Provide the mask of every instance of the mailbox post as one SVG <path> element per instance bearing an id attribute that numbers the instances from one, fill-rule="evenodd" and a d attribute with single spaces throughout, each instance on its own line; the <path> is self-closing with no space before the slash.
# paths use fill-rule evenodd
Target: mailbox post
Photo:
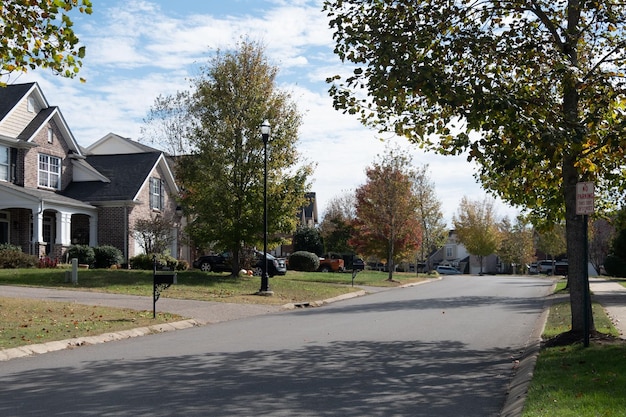
<path id="1" fill-rule="evenodd" d="M 156 302 L 159 298 L 162 291 L 168 288 L 173 284 L 177 284 L 177 276 L 175 271 L 170 271 L 169 268 L 162 268 L 158 272 L 156 256 L 154 256 L 153 259 L 153 318 L 156 318 Z"/>

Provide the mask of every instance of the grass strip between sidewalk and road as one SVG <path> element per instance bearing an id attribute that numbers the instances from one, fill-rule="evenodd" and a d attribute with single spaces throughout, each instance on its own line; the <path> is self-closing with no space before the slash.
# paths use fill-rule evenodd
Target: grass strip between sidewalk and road
<path id="1" fill-rule="evenodd" d="M 580 343 L 564 346 L 543 348 L 539 354 L 523 412 L 523 417 L 626 417 L 626 342 L 616 337 L 619 333 L 612 324 L 602 306 L 593 303 L 593 313 L 596 330 L 607 337 L 593 337 L 590 346 L 586 348 Z M 571 322 L 571 312 L 569 302 L 555 304 L 551 307 L 543 338 L 548 339 L 569 330 Z"/>
<path id="2" fill-rule="evenodd" d="M 97 335 L 181 320 L 180 316 L 164 313 L 158 313 L 156 319 L 153 319 L 153 312 L 83 305 L 74 303 L 0 297 L 0 350 L 33 344 Z"/>

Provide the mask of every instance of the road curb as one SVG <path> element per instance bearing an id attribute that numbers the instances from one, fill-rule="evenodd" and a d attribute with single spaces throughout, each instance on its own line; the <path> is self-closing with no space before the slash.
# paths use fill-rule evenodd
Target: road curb
<path id="1" fill-rule="evenodd" d="M 194 327 L 199 325 L 196 321 L 191 319 L 169 323 L 164 323 L 143 327 L 135 328 L 117 332 L 107 333 L 95 336 L 88 336 L 68 339 L 24 346 L 2 350 L 0 350 L 0 361 L 6 361 L 12 359 L 57 351 L 61 350 L 70 349 L 81 346 L 99 344 L 152 334 L 161 333 L 184 329 Z"/>
<path id="2" fill-rule="evenodd" d="M 205 325 L 211 323 L 205 323 L 192 319 L 189 319 L 176 322 L 156 324 L 151 326 L 135 328 L 118 332 L 114 332 L 93 336 L 87 336 L 24 346 L 8 349 L 0 350 L 0 362 L 12 359 L 24 357 L 67 349 L 71 349 L 82 346 L 97 344 L 160 333 L 167 332 Z M 369 293 L 365 289 L 344 294 L 327 299 L 309 302 L 297 303 L 289 303 L 281 306 L 282 309 L 289 310 L 308 307 L 317 307 L 336 302 L 366 295 Z M 421 282 L 402 285 L 398 288 L 406 287 L 423 284 L 432 281 L 427 280 Z"/>
<path id="3" fill-rule="evenodd" d="M 515 374 L 508 387 L 507 396 L 503 407 L 499 417 L 518 417 L 522 415 L 525 402 L 527 397 L 528 389 L 533 378 L 535 366 L 541 349 L 541 336 L 545 327 L 551 306 L 554 302 L 551 298 L 547 298 L 544 302 L 544 306 L 543 311 L 537 320 L 533 331 L 525 348 L 521 358 L 516 361 L 514 366 Z M 553 293 L 557 283 L 554 281 L 551 291 Z"/>

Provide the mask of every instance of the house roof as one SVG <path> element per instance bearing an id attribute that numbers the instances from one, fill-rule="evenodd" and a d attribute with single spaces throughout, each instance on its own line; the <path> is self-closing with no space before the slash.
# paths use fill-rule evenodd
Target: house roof
<path id="1" fill-rule="evenodd" d="M 27 141 L 40 130 L 42 126 L 56 111 L 58 107 L 49 107 L 45 109 L 42 109 L 24 129 L 18 136 L 17 139 L 23 140 Z"/>
<path id="2" fill-rule="evenodd" d="M 12 84 L 0 89 L 0 124 L 8 118 L 18 105 L 20 101 L 24 100 L 27 96 L 35 98 L 39 104 L 41 109 L 16 137 L 17 140 L 26 143 L 31 142 L 32 138 L 53 118 L 60 131 L 63 139 L 71 150 L 78 155 L 81 155 L 83 151 L 75 139 L 58 107 L 49 105 L 37 83 L 27 83 L 23 84 Z M 7 140 L 12 138 L 5 137 L 2 139 Z"/>
<path id="3" fill-rule="evenodd" d="M 94 207 L 84 202 L 57 193 L 53 191 L 23 187 L 7 182 L 0 182 L 0 209 L 13 207 L 22 203 L 17 201 L 29 201 L 36 202 L 41 201 L 47 204 L 55 204 L 74 207 L 84 209 L 94 209 Z"/>
<path id="4" fill-rule="evenodd" d="M 316 192 L 306 192 L 305 197 L 309 203 L 302 207 L 299 213 L 300 220 L 303 222 L 307 222 L 309 220 L 313 221 L 314 224 L 318 223 L 317 207 L 316 200 Z"/>
<path id="5" fill-rule="evenodd" d="M 113 201 L 131 201 L 135 199 L 138 193 L 161 157 L 161 152 L 109 155 L 93 155 L 87 156 L 86 162 L 111 181 L 109 182 L 94 181 L 74 182 L 65 189 L 63 194 L 68 197 L 91 203 Z"/>
<path id="6" fill-rule="evenodd" d="M 18 84 L 8 85 L 4 87 L 0 88 L 0 121 L 4 119 L 18 103 L 33 87 L 37 83 L 28 83 L 24 84 Z"/>
<path id="7" fill-rule="evenodd" d="M 86 153 L 91 155 L 106 154 L 123 154 L 134 153 L 157 152 L 161 152 L 160 150 L 130 139 L 111 132 L 86 148 Z"/>

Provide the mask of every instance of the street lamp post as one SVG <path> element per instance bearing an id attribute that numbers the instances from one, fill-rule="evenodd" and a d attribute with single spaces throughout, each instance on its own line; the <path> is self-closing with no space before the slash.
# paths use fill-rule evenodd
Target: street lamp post
<path id="1" fill-rule="evenodd" d="M 269 287 L 269 281 L 267 263 L 267 146 L 270 134 L 270 125 L 267 119 L 262 124 L 260 128 L 264 146 L 264 178 L 263 201 L 263 237 L 264 243 L 262 266 L 261 287 L 259 291 L 259 295 L 272 295 L 273 293 Z"/>

